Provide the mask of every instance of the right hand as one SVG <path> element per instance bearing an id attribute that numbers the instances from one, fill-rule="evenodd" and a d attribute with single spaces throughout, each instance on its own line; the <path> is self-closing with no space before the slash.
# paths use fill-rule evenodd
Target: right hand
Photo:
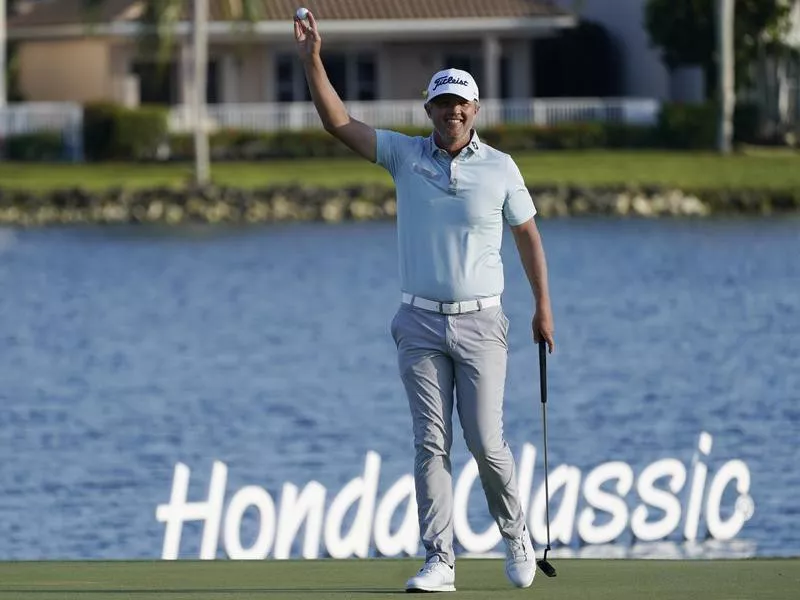
<path id="1" fill-rule="evenodd" d="M 294 23 L 294 28 L 295 38 L 299 55 L 302 60 L 307 60 L 319 57 L 322 40 L 317 28 L 317 24 L 313 15 L 309 10 L 307 18 L 308 20 L 308 25 L 301 21 L 295 16 Z"/>

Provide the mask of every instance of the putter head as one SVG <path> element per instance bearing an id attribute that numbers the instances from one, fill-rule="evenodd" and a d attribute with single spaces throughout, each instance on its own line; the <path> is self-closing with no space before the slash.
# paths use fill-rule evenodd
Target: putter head
<path id="1" fill-rule="evenodd" d="M 542 572 L 548 577 L 556 577 L 557 575 L 555 568 L 549 562 L 546 558 L 537 560 L 537 565 Z"/>

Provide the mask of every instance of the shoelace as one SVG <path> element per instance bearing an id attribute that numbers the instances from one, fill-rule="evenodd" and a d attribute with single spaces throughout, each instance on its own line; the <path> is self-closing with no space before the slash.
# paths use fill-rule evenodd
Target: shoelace
<path id="1" fill-rule="evenodd" d="M 509 540 L 508 545 L 509 550 L 511 554 L 511 557 L 515 562 L 520 561 L 527 561 L 527 551 L 524 542 L 522 538 L 516 538 Z"/>

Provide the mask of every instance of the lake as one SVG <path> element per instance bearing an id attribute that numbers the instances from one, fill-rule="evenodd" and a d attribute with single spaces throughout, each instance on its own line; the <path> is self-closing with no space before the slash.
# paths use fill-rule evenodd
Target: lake
<path id="1" fill-rule="evenodd" d="M 57 228 L 0 232 L 0 559 L 159 559 L 166 528 L 156 518 L 156 506 L 169 502 L 177 462 L 191 468 L 190 499 L 206 498 L 214 460 L 227 464 L 227 499 L 244 486 L 260 486 L 278 500 L 282 484 L 319 481 L 333 495 L 362 472 L 369 451 L 380 454 L 380 492 L 414 468 L 410 420 L 388 327 L 399 301 L 394 223 L 302 224 L 239 229 Z M 576 467 L 584 478 L 601 463 L 620 460 L 638 476 L 647 465 L 666 458 L 677 458 L 691 476 L 701 434 L 710 433 L 714 445 L 700 457 L 711 475 L 730 460 L 744 461 L 752 478 L 746 495 L 752 514 L 727 548 L 736 555 L 787 556 L 800 553 L 800 219 L 640 220 L 603 219 L 545 220 L 540 225 L 548 255 L 558 351 L 549 358 L 548 447 L 551 472 L 562 464 Z M 511 322 L 509 370 L 505 410 L 506 437 L 517 458 L 526 443 L 540 450 L 542 432 L 536 347 L 530 341 L 531 296 L 509 234 L 505 237 L 505 309 Z M 490 524 L 480 492 L 472 489 L 468 516 L 476 532 Z M 185 526 L 180 557 L 198 558 L 201 527 L 195 522 Z M 259 525 L 252 509 L 242 518 L 242 544 L 252 544 Z M 730 485 L 719 512 L 727 519 L 742 507 Z M 454 445 L 454 475 L 469 459 L 459 433 Z M 631 547 L 629 526 L 607 552 Z M 577 552 L 588 547 L 574 534 L 563 550 Z M 676 495 L 685 514 L 689 481 Z M 684 554 L 680 530 L 666 537 Z M 534 485 L 541 483 L 541 455 L 538 451 Z M 635 489 L 625 496 L 632 508 L 637 502 Z"/>

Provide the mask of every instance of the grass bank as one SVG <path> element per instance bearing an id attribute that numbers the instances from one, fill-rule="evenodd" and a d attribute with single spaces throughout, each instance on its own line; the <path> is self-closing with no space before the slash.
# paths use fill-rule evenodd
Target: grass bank
<path id="1" fill-rule="evenodd" d="M 294 600 L 346 599 L 373 600 L 407 596 L 402 592 L 402 584 L 419 567 L 418 560 L 371 560 L 164 562 L 40 562 L 0 563 L 0 598 L 31 600 L 87 600 L 124 598 L 131 600 L 241 600 L 245 599 Z M 559 573 L 556 578 L 549 579 L 538 573 L 532 589 L 523 591 L 511 588 L 504 578 L 502 561 L 496 560 L 458 560 L 455 598 L 502 600 L 527 597 L 554 598 L 561 600 L 685 600 L 695 598 L 707 600 L 785 599 L 795 597 L 800 585 L 800 559 L 707 561 L 607 560 L 554 560 Z"/>
<path id="2" fill-rule="evenodd" d="M 528 185 L 560 184 L 582 186 L 639 185 L 663 185 L 692 190 L 705 189 L 749 188 L 776 190 L 800 190 L 800 152 L 753 152 L 724 157 L 709 153 L 587 151 L 583 152 L 519 152 L 514 155 Z M 77 164 L 0 163 L 0 188 L 41 192 L 78 186 L 90 190 L 101 190 L 120 186 L 135 189 L 163 186 L 181 187 L 191 180 L 191 164 Z M 356 183 L 391 183 L 389 175 L 381 168 L 359 159 L 318 159 L 248 163 L 214 163 L 213 180 L 219 185 L 253 188 L 296 183 L 325 187 L 339 187 Z"/>

